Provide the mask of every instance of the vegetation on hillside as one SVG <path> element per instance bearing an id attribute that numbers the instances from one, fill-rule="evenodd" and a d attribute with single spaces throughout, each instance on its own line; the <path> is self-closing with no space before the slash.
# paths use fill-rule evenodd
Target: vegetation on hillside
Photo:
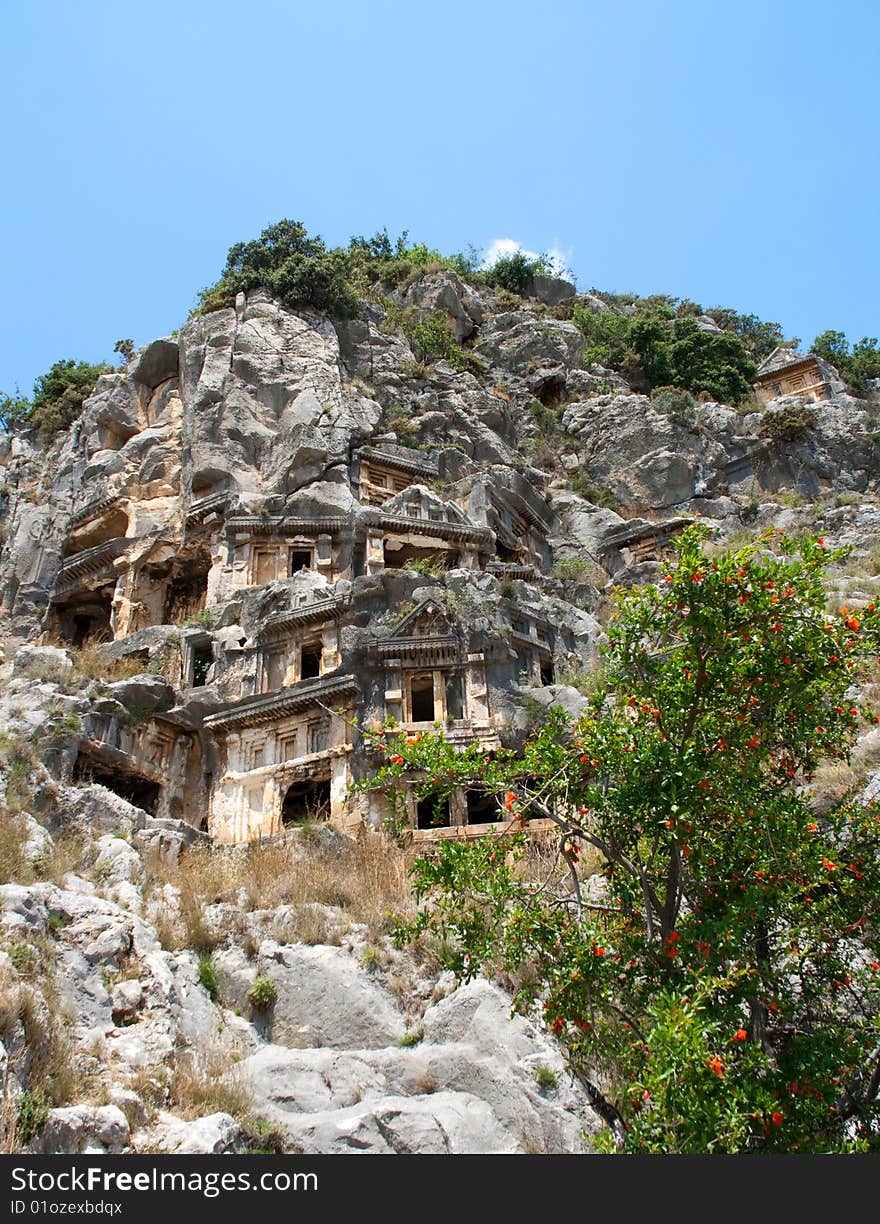
<path id="1" fill-rule="evenodd" d="M 477 744 L 458 752 L 442 735 L 405 736 L 388 727 L 375 741 L 387 764 L 360 786 L 386 788 L 401 815 L 409 792 L 438 803 L 459 786 L 495 795 L 506 827 L 478 842 L 445 840 L 417 863 L 416 886 L 424 905 L 401 939 L 433 933 L 447 950 L 447 965 L 465 980 L 484 968 L 509 974 L 521 1012 L 541 1011 L 610 1127 L 609 1146 L 627 1152 L 854 1151 L 880 1149 L 880 809 L 851 799 L 817 815 L 808 786 L 821 761 L 845 759 L 858 731 L 877 720 L 852 691 L 880 644 L 880 614 L 872 604 L 827 615 L 822 569 L 840 556 L 817 538 L 795 542 L 767 535 L 734 552 L 710 554 L 704 527 L 686 532 L 658 584 L 622 594 L 609 629 L 602 680 L 576 723 L 552 710 L 520 750 L 484 755 Z M 541 817 L 555 830 L 556 860 L 540 887 L 519 872 L 525 837 L 510 831 Z"/>
<path id="2" fill-rule="evenodd" d="M 56 362 L 47 373 L 40 376 L 34 384 L 33 396 L 29 399 L 20 395 L 0 395 L 0 427 L 8 431 L 36 428 L 42 441 L 47 442 L 71 424 L 79 416 L 84 402 L 92 393 L 101 374 L 108 372 L 113 368 L 104 364 L 94 364 L 70 359 Z"/>
<path id="3" fill-rule="evenodd" d="M 352 237 L 347 246 L 329 247 L 320 236 L 310 235 L 302 222 L 283 219 L 265 228 L 258 238 L 232 245 L 218 282 L 202 290 L 194 313 L 203 314 L 234 305 L 237 293 L 265 287 L 287 308 L 313 307 L 341 319 L 358 316 L 366 299 L 389 305 L 388 293 L 404 289 L 423 272 L 450 270 L 470 284 L 494 290 L 507 307 L 529 294 L 535 276 L 554 274 L 550 259 L 517 250 L 485 267 L 476 248 L 447 255 L 425 244 L 411 243 L 407 232 L 392 240 L 386 228 L 369 237 Z M 586 362 L 619 371 L 638 392 L 669 386 L 737 405 L 747 397 L 757 363 L 785 339 L 779 325 L 720 306 L 704 310 L 698 303 L 665 295 L 610 294 L 593 291 L 611 309 L 597 314 L 578 304 L 564 303 L 553 313 L 572 318 L 588 339 Z M 36 427 L 46 443 L 75 421 L 100 374 L 113 368 L 107 365 L 61 360 L 35 382 L 33 397 L 0 393 L 0 428 L 6 432 Z M 441 358 L 461 370 L 482 373 L 482 365 L 453 339 L 442 314 L 424 319 L 409 318 L 395 305 L 390 316 L 412 345 L 420 369 Z M 880 349 L 876 340 L 866 337 L 851 346 L 842 332 L 826 331 L 814 341 L 814 351 L 836 365 L 854 394 L 865 394 L 866 379 L 880 377 Z M 133 341 L 123 339 L 114 346 L 126 363 L 133 357 Z M 696 320 L 704 313 L 713 319 L 721 331 L 707 331 Z"/>
<path id="4" fill-rule="evenodd" d="M 633 309 L 631 314 L 595 313 L 576 304 L 573 310 L 573 319 L 589 342 L 584 362 L 620 371 L 634 389 L 647 392 L 657 387 L 672 386 L 697 394 L 702 393 L 722 402 L 736 404 L 747 398 L 756 366 L 743 339 L 734 327 L 719 331 L 705 331 L 692 316 L 679 317 L 664 299 L 643 299 Z"/>
<path id="5" fill-rule="evenodd" d="M 851 345 L 842 331 L 826 330 L 814 340 L 811 350 L 834 366 L 854 395 L 863 396 L 867 393 L 866 381 L 880 378 L 880 347 L 876 338 L 865 337 Z"/>

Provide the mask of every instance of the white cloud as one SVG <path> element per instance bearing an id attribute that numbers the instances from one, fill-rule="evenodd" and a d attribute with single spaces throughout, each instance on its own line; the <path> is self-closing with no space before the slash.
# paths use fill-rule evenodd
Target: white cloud
<path id="1" fill-rule="evenodd" d="M 482 268 L 487 269 L 494 265 L 500 258 L 508 257 L 520 250 L 529 259 L 538 259 L 539 253 L 524 247 L 513 238 L 495 238 L 490 244 L 481 264 Z M 550 263 L 551 271 L 559 276 L 566 273 L 572 252 L 570 248 L 564 252 L 556 242 L 545 254 Z"/>

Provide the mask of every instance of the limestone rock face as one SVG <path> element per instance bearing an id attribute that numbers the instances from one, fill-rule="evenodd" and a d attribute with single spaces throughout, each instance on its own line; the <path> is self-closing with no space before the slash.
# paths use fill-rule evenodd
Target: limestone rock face
<path id="1" fill-rule="evenodd" d="M 278 993 L 268 1021 L 273 1042 L 291 1047 L 324 1046 L 335 1048 L 376 1048 L 394 1043 L 405 1035 L 405 1023 L 390 997 L 356 969 L 351 960 L 333 948 L 300 946 L 284 947 L 268 941 L 260 947 L 260 968 L 275 985 Z"/>
<path id="2" fill-rule="evenodd" d="M 837 576 L 847 602 L 873 599 L 878 529 L 876 423 L 870 403 L 841 394 L 822 404 L 782 397 L 757 411 L 665 393 L 649 397 L 589 358 L 578 311 L 632 313 L 555 277 L 535 277 L 523 300 L 435 268 L 372 289 L 356 317 L 340 321 L 312 309 L 289 310 L 259 289 L 143 347 L 123 370 L 102 375 L 76 422 L 47 446 L 34 431 L 0 437 L 0 791 L 13 878 L 0 886 L 0 993 L 11 1002 L 0 1048 L 0 1072 L 14 1104 L 63 1056 L 77 1085 L 33 1139 L 34 1152 L 242 1153 L 260 1142 L 244 1120 L 263 1118 L 273 1146 L 297 1152 L 586 1152 L 599 1126 L 587 1087 L 567 1071 L 560 1048 L 538 1019 L 511 1017 L 509 996 L 483 979 L 461 987 L 389 941 L 381 897 L 356 917 L 358 881 L 333 871 L 382 840 L 389 802 L 352 786 L 377 768 L 363 730 L 390 722 L 416 735 L 442 727 L 452 744 L 515 750 L 552 706 L 574 721 L 585 708 L 615 590 L 658 581 L 677 536 L 698 518 L 727 540 L 745 531 L 821 529 L 831 546 L 851 546 L 853 572 Z M 439 816 L 410 794 L 403 817 L 416 849 L 446 838 L 484 837 L 504 814 L 459 787 Z M 880 748 L 867 734 L 860 746 L 865 798 L 878 791 Z M 431 354 L 416 327 L 429 318 L 448 328 Z M 607 900 L 607 882 L 594 875 L 584 886 L 594 904 Z M 272 983 L 262 1002 L 252 989 L 258 977 Z"/>
<path id="3" fill-rule="evenodd" d="M 118 1153 L 124 1150 L 129 1140 L 129 1125 L 124 1113 L 115 1104 L 98 1107 L 82 1106 L 52 1109 L 38 1139 L 30 1145 L 30 1151 L 46 1155 Z"/>
<path id="4" fill-rule="evenodd" d="M 496 315 L 483 327 L 475 351 L 494 366 L 520 376 L 528 374 L 530 362 L 552 369 L 579 367 L 585 346 L 583 334 L 573 324 L 537 317 L 528 310 L 515 313 Z"/>
<path id="5" fill-rule="evenodd" d="M 487 982 L 477 981 L 461 988 L 425 1012 L 423 1042 L 410 1048 L 343 1051 L 265 1047 L 242 1064 L 261 1110 L 308 1151 L 467 1152 L 563 1151 L 585 1150 L 581 1132 L 599 1128 L 582 1089 L 568 1077 L 556 1047 L 527 1021 L 510 1017 L 510 999 Z M 536 1072 L 540 1065 L 558 1076 L 557 1085 L 549 1092 L 538 1087 Z"/>
<path id="6" fill-rule="evenodd" d="M 450 321 L 455 338 L 460 342 L 469 338 L 483 321 L 484 310 L 478 294 L 464 284 L 455 274 L 448 271 L 420 275 L 399 297 L 404 308 L 414 308 L 420 318 L 440 310 Z"/>

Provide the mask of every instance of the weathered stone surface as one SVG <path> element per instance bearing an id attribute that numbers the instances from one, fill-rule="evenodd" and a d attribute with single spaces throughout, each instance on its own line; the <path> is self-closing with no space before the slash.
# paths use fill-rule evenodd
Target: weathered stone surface
<path id="1" fill-rule="evenodd" d="M 115 985 L 111 993 L 111 1006 L 114 1023 L 118 1025 L 132 1023 L 136 1017 L 143 1002 L 144 994 L 141 982 L 134 980 L 126 980 Z"/>
<path id="2" fill-rule="evenodd" d="M 82 1105 L 72 1107 L 52 1109 L 40 1134 L 31 1144 L 29 1149 L 35 1153 L 48 1155 L 118 1153 L 126 1148 L 130 1135 L 129 1123 L 121 1109 L 114 1105 L 97 1107 Z"/>
<path id="3" fill-rule="evenodd" d="M 162 1114 L 150 1137 L 149 1147 L 167 1154 L 184 1155 L 210 1154 L 214 1155 L 242 1153 L 246 1150 L 246 1140 L 241 1128 L 228 1113 L 218 1112 L 197 1119 L 188 1123 L 169 1114 Z"/>
<path id="4" fill-rule="evenodd" d="M 484 308 L 478 295 L 464 284 L 454 273 L 445 270 L 433 273 L 424 273 L 415 279 L 400 296 L 403 307 L 415 309 L 417 317 L 423 317 L 436 311 L 442 312 L 448 319 L 456 339 L 460 342 L 470 337 L 483 320 Z"/>
<path id="5" fill-rule="evenodd" d="M 152 342 L 136 357 L 132 370 L 132 376 L 140 383 L 152 389 L 168 379 L 177 377 L 178 371 L 179 351 L 178 344 L 170 338 L 163 338 Z"/>
<path id="6" fill-rule="evenodd" d="M 526 296 L 535 298 L 546 305 L 552 307 L 557 305 L 576 296 L 576 288 L 574 284 L 560 277 L 544 276 L 533 276 L 527 288 Z"/>
<path id="7" fill-rule="evenodd" d="M 276 986 L 277 998 L 265 1022 L 273 1042 L 294 1047 L 325 1046 L 336 1048 L 376 1048 L 396 1042 L 405 1034 L 405 1024 L 390 996 L 375 985 L 339 950 L 331 947 L 295 945 L 285 947 L 267 940 L 260 948 L 259 968 Z"/>
<path id="8" fill-rule="evenodd" d="M 305 1154 L 355 1152 L 385 1154 L 441 1154 L 513 1153 L 518 1150 L 515 1138 L 500 1126 L 488 1106 L 477 1098 L 464 1094 L 440 1092 L 426 1097 L 388 1097 L 375 1105 L 361 1104 L 327 1115 L 317 1114 L 289 1124 L 290 1137 Z"/>
<path id="9" fill-rule="evenodd" d="M 254 1093 L 255 1107 L 297 1143 L 317 1152 L 322 1144 L 341 1144 L 328 1150 L 412 1151 L 583 1151 L 581 1133 L 595 1131 L 599 1125 L 583 1090 L 567 1076 L 558 1047 L 525 1019 L 510 1017 L 510 1000 L 502 991 L 486 982 L 476 980 L 426 1011 L 424 1040 L 418 1047 L 352 1051 L 266 1047 L 247 1059 L 241 1068 Z M 537 1073 L 539 1065 L 557 1076 L 557 1085 L 549 1092 L 538 1087 Z M 476 1120 L 486 1129 L 476 1148 L 471 1124 Z M 395 1119 L 406 1119 L 406 1126 L 398 1131 Z M 441 1131 L 447 1130 L 449 1148 L 444 1147 Z"/>
<path id="10" fill-rule="evenodd" d="M 128 709 L 132 709 L 142 712 L 150 712 L 170 709 L 174 702 L 174 690 L 163 677 L 150 674 L 143 674 L 107 685 L 108 695 Z"/>
<path id="11" fill-rule="evenodd" d="M 12 661 L 14 676 L 34 679 L 59 680 L 71 671 L 73 663 L 68 651 L 51 646 L 25 646 L 17 651 Z"/>
<path id="12" fill-rule="evenodd" d="M 475 351 L 493 365 L 521 376 L 529 373 L 529 363 L 534 362 L 550 369 L 558 367 L 565 369 L 579 367 L 585 347 L 584 335 L 573 324 L 538 317 L 528 310 L 494 316 L 482 327 Z"/>

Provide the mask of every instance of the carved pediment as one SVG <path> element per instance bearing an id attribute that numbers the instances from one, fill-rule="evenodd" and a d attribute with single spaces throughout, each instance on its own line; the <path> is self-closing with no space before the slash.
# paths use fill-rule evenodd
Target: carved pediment
<path id="1" fill-rule="evenodd" d="M 384 513 L 412 519 L 421 519 L 454 525 L 467 524 L 467 519 L 463 512 L 454 502 L 446 501 L 424 485 L 413 484 L 385 502 L 382 508 Z"/>
<path id="2" fill-rule="evenodd" d="M 429 599 L 421 603 L 394 626 L 388 637 L 395 640 L 443 637 L 453 635 L 455 628 L 446 609 L 437 601 Z"/>

